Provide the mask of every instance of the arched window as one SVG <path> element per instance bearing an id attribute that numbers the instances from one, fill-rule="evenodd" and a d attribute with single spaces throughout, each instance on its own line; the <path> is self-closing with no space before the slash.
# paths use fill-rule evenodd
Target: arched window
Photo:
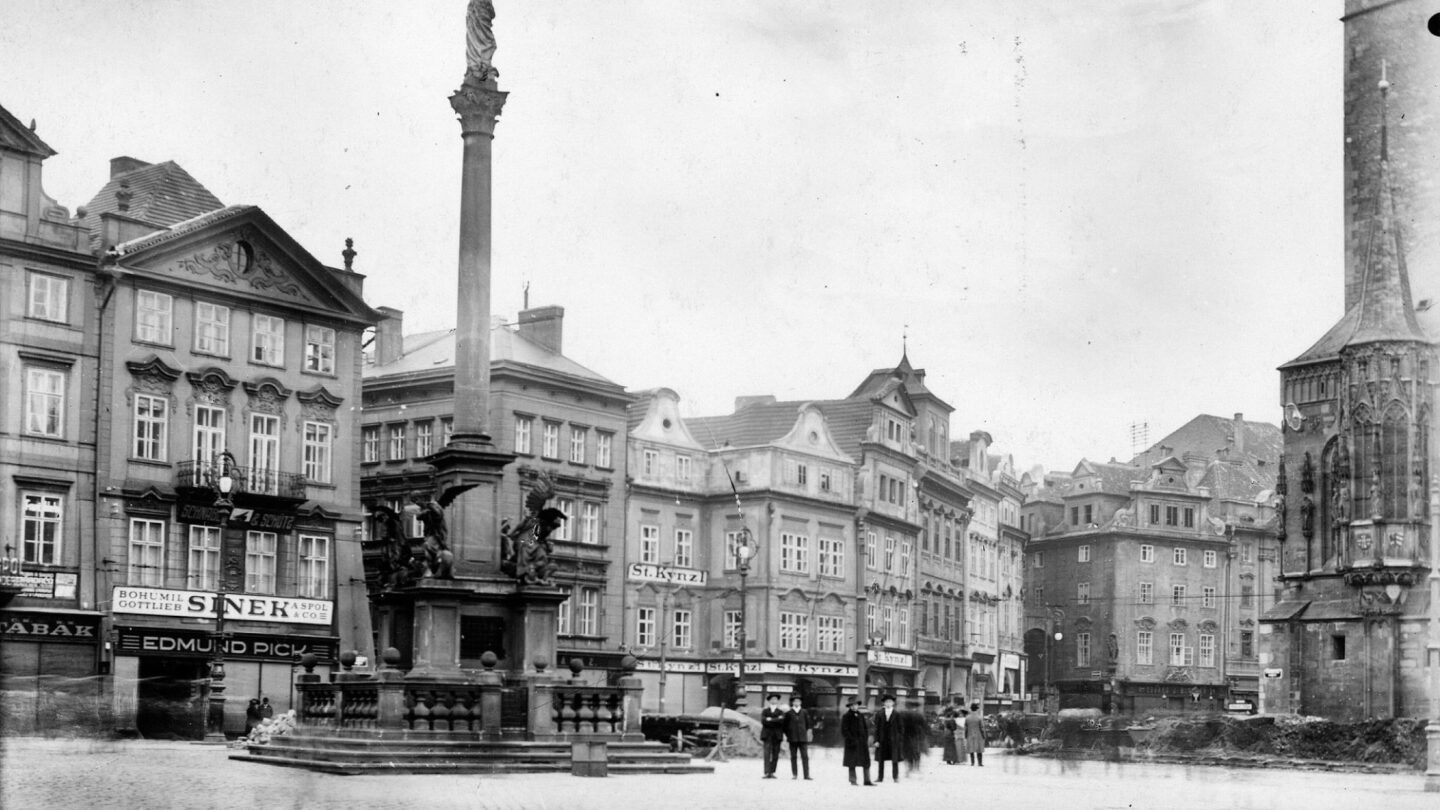
<path id="1" fill-rule="evenodd" d="M 1318 510 L 1319 524 L 1319 563 L 1322 568 L 1330 569 L 1334 567 L 1336 553 L 1341 546 L 1339 537 L 1345 528 L 1336 524 L 1339 514 L 1337 498 L 1341 490 L 1339 486 L 1342 471 L 1339 467 L 1338 437 L 1330 440 L 1323 452 L 1320 468 L 1319 506 Z"/>
<path id="2" fill-rule="evenodd" d="M 1380 427 L 1380 457 L 1379 462 L 1381 497 L 1382 501 L 1379 513 L 1389 520 L 1403 520 L 1409 518 L 1409 467 L 1408 416 L 1404 408 L 1398 403 L 1393 403 L 1386 411 Z"/>
<path id="3" fill-rule="evenodd" d="M 1373 422 L 1371 412 L 1363 406 L 1355 411 L 1353 423 L 1353 432 L 1354 452 L 1351 468 L 1351 489 L 1353 501 L 1352 518 L 1356 520 L 1367 520 L 1373 516 L 1374 510 L 1370 502 L 1373 479 L 1378 451 L 1377 427 Z"/>

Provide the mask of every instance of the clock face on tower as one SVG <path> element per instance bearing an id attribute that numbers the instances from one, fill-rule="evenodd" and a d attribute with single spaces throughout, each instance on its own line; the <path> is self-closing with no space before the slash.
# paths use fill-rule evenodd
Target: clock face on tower
<path id="1" fill-rule="evenodd" d="M 1286 425 L 1292 432 L 1296 432 L 1300 431 L 1304 424 L 1305 418 L 1296 405 L 1292 402 L 1285 404 L 1284 411 L 1284 418 Z"/>

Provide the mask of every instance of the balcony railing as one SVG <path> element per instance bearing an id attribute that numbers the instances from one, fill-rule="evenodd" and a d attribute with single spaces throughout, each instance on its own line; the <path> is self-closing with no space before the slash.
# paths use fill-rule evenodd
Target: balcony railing
<path id="1" fill-rule="evenodd" d="M 233 481 L 232 495 L 239 494 L 265 495 L 284 498 L 302 499 L 306 497 L 304 475 L 260 468 L 229 466 L 228 472 Z M 218 481 L 222 473 L 222 465 L 218 462 L 187 460 L 176 465 L 176 487 L 181 488 L 218 490 Z"/>

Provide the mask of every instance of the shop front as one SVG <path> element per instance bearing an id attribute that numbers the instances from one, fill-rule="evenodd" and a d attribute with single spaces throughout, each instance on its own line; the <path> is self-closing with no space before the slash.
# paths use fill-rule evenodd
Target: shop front
<path id="1" fill-rule="evenodd" d="M 68 733 L 99 733 L 107 727 L 106 708 L 102 703 L 100 661 L 101 613 L 68 609 L 27 607 L 0 610 L 0 726 L 7 734 Z"/>
<path id="2" fill-rule="evenodd" d="M 148 737 L 197 739 L 204 735 L 210 677 L 217 661 L 223 674 L 224 732 L 234 735 L 244 732 L 249 699 L 267 699 L 277 716 L 294 705 L 293 681 L 303 655 L 315 654 L 320 675 L 335 665 L 340 640 L 332 633 L 333 603 L 327 600 L 145 588 L 121 587 L 114 588 L 114 665 L 113 710 L 116 730 Z M 224 616 L 217 629 L 217 606 L 224 604 Z"/>

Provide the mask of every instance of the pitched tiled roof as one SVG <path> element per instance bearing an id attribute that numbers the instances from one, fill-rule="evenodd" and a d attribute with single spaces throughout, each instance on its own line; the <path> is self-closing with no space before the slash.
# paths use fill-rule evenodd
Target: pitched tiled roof
<path id="1" fill-rule="evenodd" d="M 794 426 L 801 408 L 806 405 L 815 405 L 825 417 L 827 428 L 839 449 L 853 458 L 861 457 L 861 445 L 872 422 L 872 403 L 866 399 L 847 399 L 843 400 L 801 400 L 750 404 L 729 415 L 706 417 L 686 418 L 686 424 L 695 439 L 707 448 L 762 446 L 783 438 Z"/>
<path id="2" fill-rule="evenodd" d="M 494 325 L 491 330 L 490 351 L 492 363 L 508 361 L 617 386 L 614 382 L 568 358 L 536 343 L 501 325 Z M 374 365 L 373 358 L 368 356 L 363 376 L 367 379 L 399 374 L 413 373 L 438 368 L 453 369 L 456 343 L 455 329 L 450 329 L 403 336 L 403 355 L 398 360 L 383 366 Z"/>
<path id="3" fill-rule="evenodd" d="M 175 162 L 168 161 L 149 165 L 114 175 L 86 205 L 84 224 L 92 232 L 92 241 L 99 238 L 100 213 L 120 213 L 116 194 L 125 183 L 131 195 L 125 216 L 159 227 L 168 227 L 223 207 L 222 202 Z"/>
<path id="4" fill-rule="evenodd" d="M 1149 475 L 1150 469 L 1129 465 L 1110 463 L 1092 462 L 1082 459 L 1080 466 L 1093 471 L 1099 482 L 1099 491 L 1106 494 L 1129 495 L 1131 483 L 1145 480 Z M 1076 478 L 1080 475 L 1077 467 Z M 1073 491 L 1074 483 L 1068 491 Z"/>
<path id="5" fill-rule="evenodd" d="M 57 154 L 33 130 L 23 124 L 1 105 L 0 107 L 0 148 L 12 150 L 45 158 Z"/>
<path id="6" fill-rule="evenodd" d="M 882 396 L 891 380 L 899 380 L 911 398 L 927 397 L 934 400 L 944 407 L 951 408 L 924 384 L 925 369 L 914 369 L 908 358 L 908 354 L 902 354 L 902 358 L 895 368 L 887 369 L 874 369 L 850 395 L 847 399 L 872 398 Z"/>
<path id="7" fill-rule="evenodd" d="M 1263 466 L 1258 465 L 1252 458 L 1236 463 L 1221 461 L 1212 462 L 1199 482 L 1199 486 L 1209 488 L 1212 497 L 1235 500 L 1255 501 L 1262 492 L 1274 489 L 1275 483 L 1274 465 L 1268 462 Z"/>
<path id="8" fill-rule="evenodd" d="M 1132 463 L 1146 469 L 1165 456 L 1174 455 L 1183 459 L 1186 454 L 1196 454 L 1213 459 L 1222 449 L 1233 452 L 1238 445 L 1234 443 L 1236 424 L 1234 419 L 1202 414 L 1195 417 L 1151 446 L 1133 459 Z M 1263 422 L 1242 420 L 1244 452 L 1236 454 L 1253 459 L 1263 459 L 1269 464 L 1276 464 L 1281 454 L 1282 437 L 1278 426 Z"/>

